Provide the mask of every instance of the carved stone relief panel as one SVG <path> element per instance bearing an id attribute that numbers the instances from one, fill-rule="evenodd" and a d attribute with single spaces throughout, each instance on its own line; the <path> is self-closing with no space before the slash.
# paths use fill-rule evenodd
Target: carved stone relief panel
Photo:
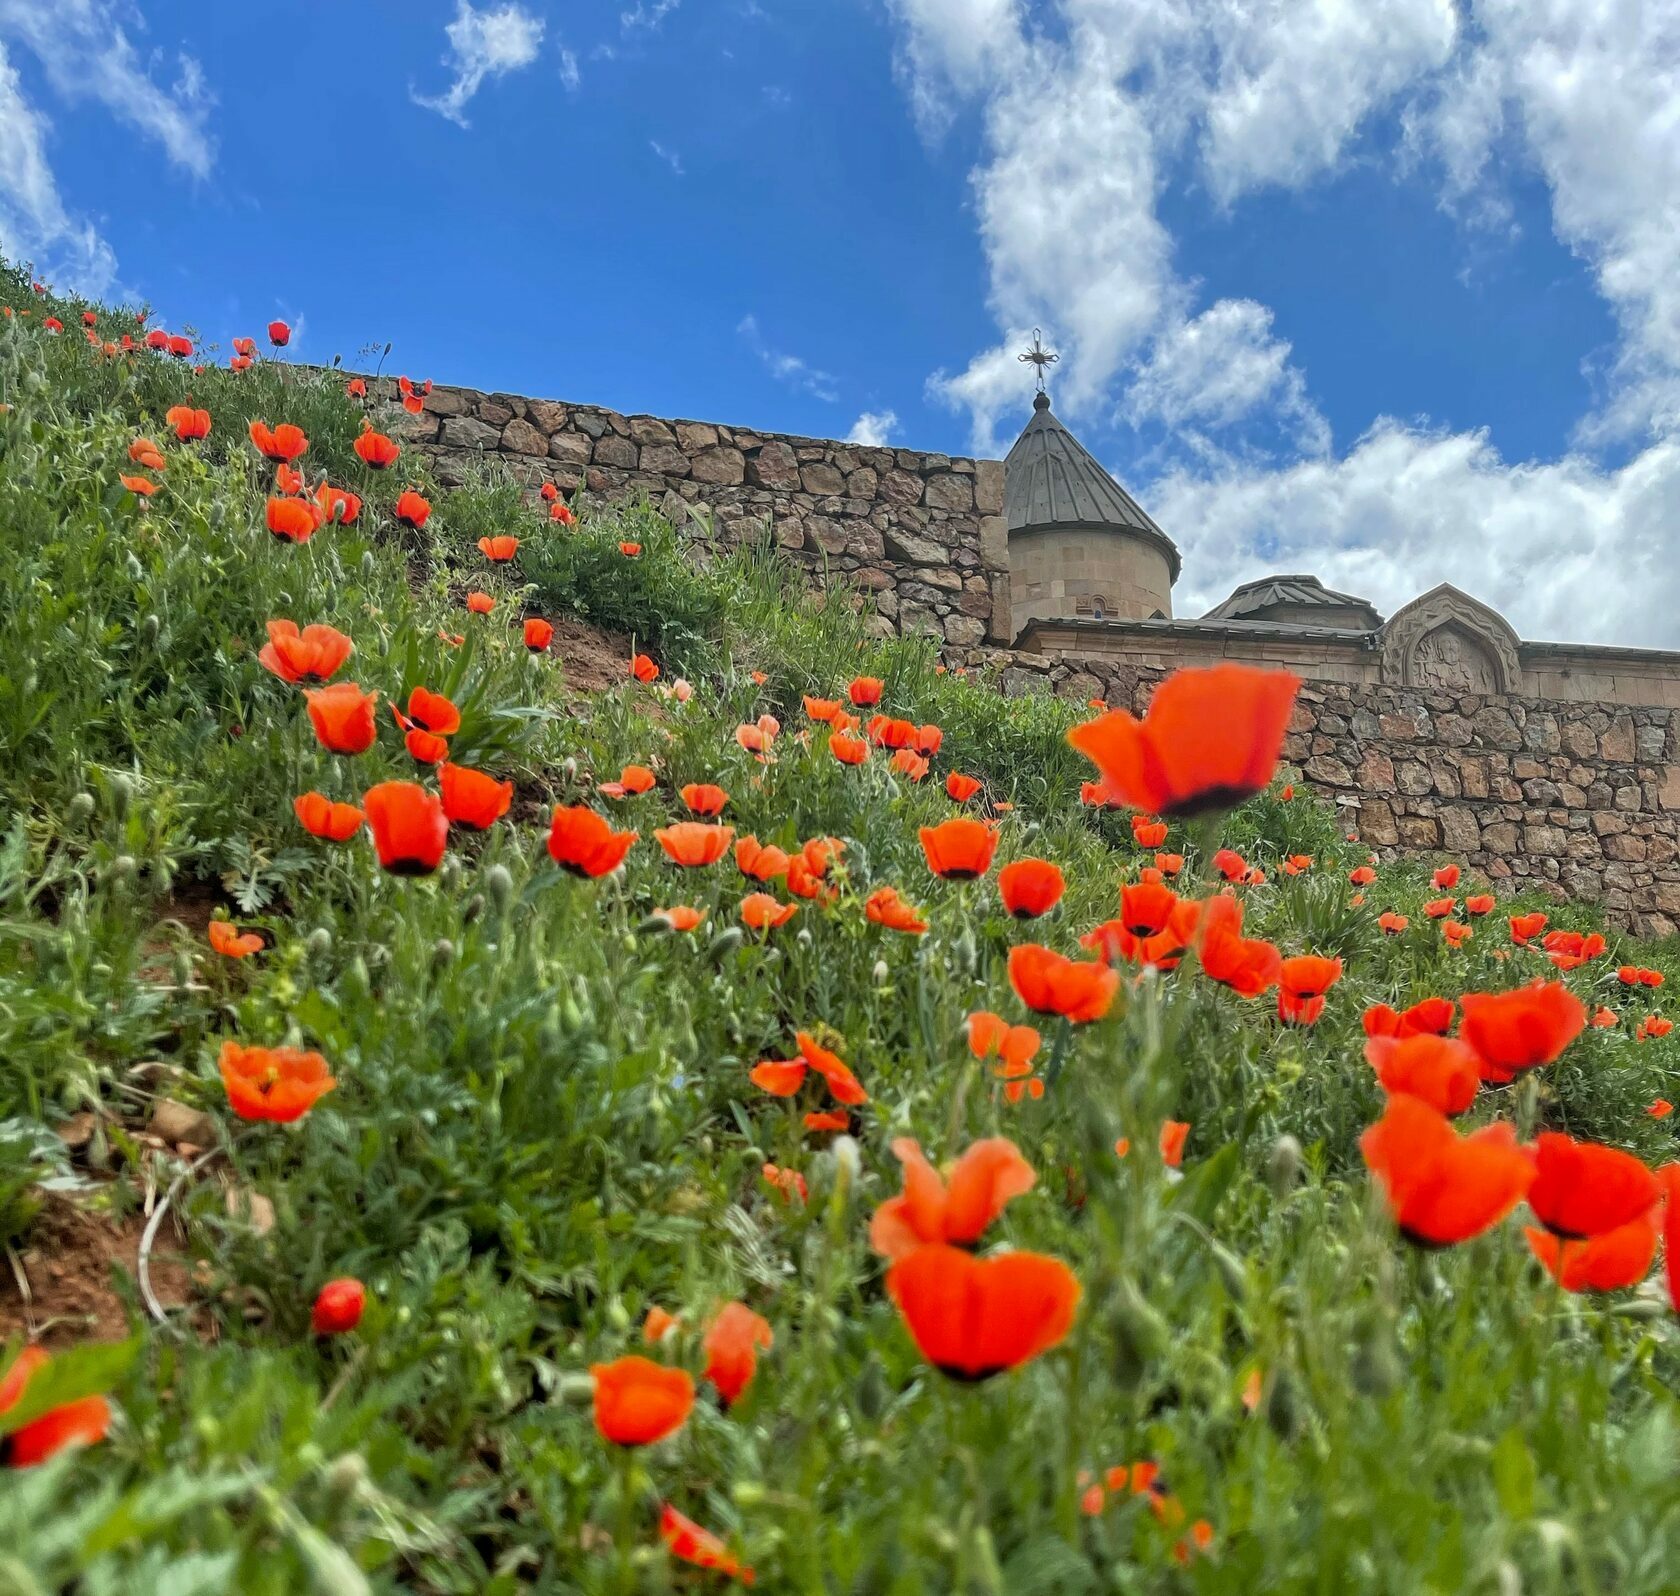
<path id="1" fill-rule="evenodd" d="M 1384 683 L 1472 696 L 1501 695 L 1516 692 L 1521 677 L 1515 633 L 1498 613 L 1448 585 L 1442 585 L 1398 610 L 1380 632 L 1381 673 Z"/>

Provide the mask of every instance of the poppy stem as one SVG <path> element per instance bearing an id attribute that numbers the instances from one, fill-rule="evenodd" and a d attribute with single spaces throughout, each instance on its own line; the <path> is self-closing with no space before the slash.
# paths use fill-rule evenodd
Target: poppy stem
<path id="1" fill-rule="evenodd" d="M 636 1463 L 634 1447 L 622 1446 L 618 1448 L 617 1513 L 617 1527 L 614 1539 L 617 1547 L 618 1579 L 620 1591 L 633 1594 L 637 1580 L 633 1558 L 634 1518 L 634 1480 Z"/>
<path id="2" fill-rule="evenodd" d="M 1051 1056 L 1044 1073 L 1046 1095 L 1053 1090 L 1058 1080 L 1068 1053 L 1071 1035 L 1071 1022 L 1064 1015 L 1059 1021 Z"/>

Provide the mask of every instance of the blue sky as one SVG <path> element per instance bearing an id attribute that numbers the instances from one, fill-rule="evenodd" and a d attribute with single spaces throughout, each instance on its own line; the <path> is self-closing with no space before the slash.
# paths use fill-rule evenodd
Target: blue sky
<path id="1" fill-rule="evenodd" d="M 390 370 L 488 388 L 956 452 L 1003 450 L 1028 412 L 1030 379 L 1012 356 L 1035 324 L 1065 353 L 1052 382 L 1058 409 L 1185 548 L 1182 614 L 1271 567 L 1312 570 L 1389 608 L 1446 579 L 1503 608 L 1523 634 L 1680 646 L 1680 130 L 1680 0 L 922 0 L 337 0 L 267 7 L 136 0 L 0 0 L 0 245 L 38 258 L 57 280 L 129 295 L 223 343 L 279 314 L 300 323 L 299 354 L 317 359 L 394 341 Z"/>

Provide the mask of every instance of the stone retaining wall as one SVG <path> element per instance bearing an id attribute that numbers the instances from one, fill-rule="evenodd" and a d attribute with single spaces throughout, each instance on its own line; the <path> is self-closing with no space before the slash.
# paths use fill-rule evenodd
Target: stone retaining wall
<path id="1" fill-rule="evenodd" d="M 1659 707 L 1600 706 L 1512 696 L 1467 697 L 1406 687 L 1307 681 L 1301 689 L 1284 754 L 1319 795 L 1342 803 L 1361 839 L 1383 858 L 1405 853 L 1441 862 L 1455 859 L 1506 891 L 1535 886 L 1558 898 L 1599 900 L 1612 918 L 1652 935 L 1674 934 L 1680 918 L 1680 711 Z M 1165 670 L 1155 666 L 999 652 L 994 655 L 1006 693 L 1052 692 L 1081 704 L 1094 697 L 1141 714 Z"/>
<path id="2" fill-rule="evenodd" d="M 398 413 L 390 428 L 430 457 L 441 482 L 460 481 L 468 462 L 494 456 L 535 491 L 544 480 L 616 501 L 643 492 L 678 525 L 689 521 L 683 506 L 702 503 L 712 510 L 716 538 L 731 544 L 769 527 L 778 544 L 818 579 L 838 573 L 872 595 L 883 631 L 929 632 L 957 650 L 1010 639 L 1008 554 L 1002 462 L 777 434 L 704 422 L 624 415 L 603 408 L 437 386 L 419 417 Z"/>

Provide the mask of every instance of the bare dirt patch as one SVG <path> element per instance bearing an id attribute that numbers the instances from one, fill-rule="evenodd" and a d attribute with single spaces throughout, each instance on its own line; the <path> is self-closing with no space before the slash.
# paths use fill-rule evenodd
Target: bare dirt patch
<path id="1" fill-rule="evenodd" d="M 563 617 L 553 620 L 555 630 L 551 650 L 561 666 L 567 688 L 578 692 L 598 691 L 618 685 L 626 678 L 631 652 L 630 638 L 571 617 Z"/>

